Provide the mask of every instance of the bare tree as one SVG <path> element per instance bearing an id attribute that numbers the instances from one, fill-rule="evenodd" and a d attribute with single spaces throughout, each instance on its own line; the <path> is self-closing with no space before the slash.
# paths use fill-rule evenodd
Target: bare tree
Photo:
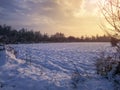
<path id="1" fill-rule="evenodd" d="M 99 58 L 96 64 L 98 74 L 105 76 L 110 80 L 113 81 L 115 88 L 114 86 L 114 90 L 120 90 L 120 81 L 117 77 L 116 79 L 116 76 L 120 76 L 120 0 L 104 0 L 104 2 L 100 2 L 99 6 L 102 13 L 102 17 L 106 18 L 105 19 L 104 24 L 103 21 L 100 27 L 104 30 L 102 31 L 105 31 L 111 39 L 111 43 L 113 47 L 114 46 L 116 48 L 116 52 L 112 52 L 112 56 L 111 54 L 109 55 L 105 55 L 104 57 L 104 54 Z"/>
<path id="2" fill-rule="evenodd" d="M 110 36 L 111 40 L 111 42 L 112 46 L 116 47 L 116 49 L 117 53 L 114 55 L 115 57 L 116 58 L 112 57 L 113 60 L 115 59 L 117 62 L 116 64 L 118 65 L 115 67 L 115 71 L 116 75 L 119 71 L 120 74 L 120 0 L 104 0 L 104 2 L 101 2 L 99 6 L 101 10 L 102 14 L 106 21 L 106 22 L 104 25 L 103 23 L 101 28 Z M 110 63 L 111 67 L 113 63 Z M 112 60 L 109 60 L 109 62 L 112 61 Z M 114 69 L 114 67 L 111 68 Z"/>
<path id="3" fill-rule="evenodd" d="M 120 0 L 105 0 L 104 2 L 100 2 L 100 5 L 99 6 L 101 10 L 102 14 L 105 19 L 107 23 L 105 24 L 107 25 L 106 27 L 103 23 L 102 26 L 101 28 L 111 37 L 111 43 L 112 45 L 118 47 L 116 48 L 120 49 L 120 45 L 118 45 L 118 44 L 120 40 Z M 111 32 L 113 33 L 110 33 Z"/>

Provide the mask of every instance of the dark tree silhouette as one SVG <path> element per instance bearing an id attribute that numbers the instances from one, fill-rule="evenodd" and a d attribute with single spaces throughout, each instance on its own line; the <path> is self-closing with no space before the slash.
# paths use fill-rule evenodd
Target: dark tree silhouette
<path id="1" fill-rule="evenodd" d="M 98 35 L 90 37 L 84 36 L 79 37 L 81 38 L 77 38 L 73 36 L 65 37 L 66 36 L 62 33 L 60 33 L 58 32 L 53 35 L 49 36 L 47 33 L 43 34 L 42 35 L 40 31 L 36 31 L 30 30 L 23 28 L 19 30 L 12 29 L 12 27 L 10 26 L 4 25 L 0 25 L 0 42 L 3 43 L 7 43 L 5 44 L 12 43 L 34 43 L 49 42 L 104 42 L 109 41 L 109 38 L 108 37 L 104 35 L 105 36 L 98 36 Z"/>

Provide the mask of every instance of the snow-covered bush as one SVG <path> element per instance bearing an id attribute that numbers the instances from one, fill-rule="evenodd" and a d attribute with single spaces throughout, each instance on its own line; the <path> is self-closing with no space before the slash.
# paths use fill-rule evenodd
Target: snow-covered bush
<path id="1" fill-rule="evenodd" d="M 81 84 L 85 81 L 85 77 L 86 76 L 82 75 L 82 72 L 81 74 L 77 67 L 77 65 L 75 65 L 73 61 L 70 61 L 70 63 L 74 66 L 73 71 L 71 77 L 71 83 L 70 81 L 71 87 L 72 89 L 76 89 L 79 88 L 80 84 Z"/>
<path id="2" fill-rule="evenodd" d="M 102 58 L 104 57 L 100 58 L 98 58 L 96 64 L 97 69 L 97 73 L 103 76 L 107 76 L 110 71 L 115 67 L 118 67 L 115 65 L 118 65 L 119 61 L 118 61 L 114 59 L 110 56 L 106 57 Z M 117 72 L 117 71 L 116 70 L 116 72 Z"/>
<path id="3" fill-rule="evenodd" d="M 77 88 L 79 83 L 80 77 L 80 76 L 79 72 L 74 72 L 71 77 L 71 81 L 72 79 L 71 84 L 72 88 Z"/>
<path id="4" fill-rule="evenodd" d="M 75 71 L 75 72 L 72 73 L 71 80 L 71 88 L 75 89 L 80 88 L 80 84 L 83 84 L 86 79 L 85 80 L 86 77 L 81 74 L 80 73 Z"/>
<path id="5" fill-rule="evenodd" d="M 119 57 L 112 55 L 114 56 L 108 56 L 110 55 L 107 56 L 102 56 L 97 59 L 96 64 L 97 74 L 98 74 L 105 77 L 109 80 L 113 82 L 115 84 L 115 88 L 118 88 L 114 90 L 120 90 L 120 61 Z"/>

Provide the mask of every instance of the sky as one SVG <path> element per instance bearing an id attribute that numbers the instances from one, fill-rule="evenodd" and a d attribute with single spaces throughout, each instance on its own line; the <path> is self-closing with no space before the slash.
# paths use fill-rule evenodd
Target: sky
<path id="1" fill-rule="evenodd" d="M 86 36 L 94 35 L 98 34 L 101 35 L 104 33 L 100 28 L 99 26 L 100 22 L 100 12 L 97 4 L 98 2 L 98 0 L 0 0 L 0 24 L 5 24 L 10 25 L 15 28 L 19 29 L 24 27 L 25 28 L 31 29 L 33 30 L 40 31 L 43 33 L 53 34 L 57 32 L 61 32 L 68 36 L 72 35 L 73 36 L 79 37 L 83 35 L 88 35 Z"/>

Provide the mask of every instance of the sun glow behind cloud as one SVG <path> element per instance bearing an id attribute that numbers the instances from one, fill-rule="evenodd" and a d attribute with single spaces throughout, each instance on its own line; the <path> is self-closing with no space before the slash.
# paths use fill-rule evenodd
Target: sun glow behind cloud
<path id="1" fill-rule="evenodd" d="M 0 7 L 0 14 L 1 24 L 6 24 L 14 26 L 16 28 L 25 27 L 36 30 L 39 30 L 44 33 L 45 32 L 49 34 L 52 34 L 56 32 L 62 32 L 66 34 L 64 35 L 72 35 L 76 36 L 87 35 L 103 34 L 102 30 L 99 27 L 100 22 L 99 19 L 99 9 L 97 5 L 98 0 L 6 0 L 1 0 Z"/>

